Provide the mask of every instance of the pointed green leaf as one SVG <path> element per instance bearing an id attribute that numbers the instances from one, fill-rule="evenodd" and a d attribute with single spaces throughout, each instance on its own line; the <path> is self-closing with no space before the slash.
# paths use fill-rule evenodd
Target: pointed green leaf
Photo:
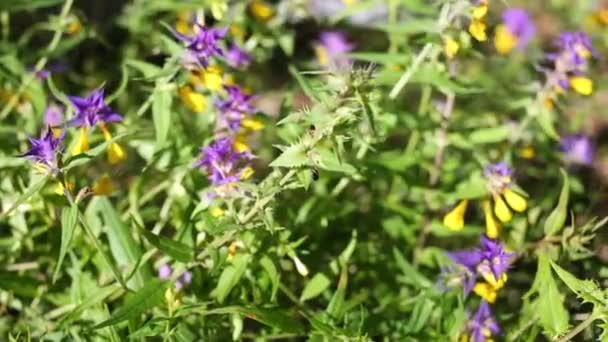
<path id="1" fill-rule="evenodd" d="M 62 212 L 61 223 L 62 221 L 62 232 L 60 250 L 57 264 L 53 275 L 52 282 L 54 283 L 56 280 L 58 275 L 65 256 L 67 252 L 73 236 L 74 231 L 77 225 L 79 212 L 77 205 L 74 204 L 68 208 L 64 208 Z"/>
<path id="2" fill-rule="evenodd" d="M 272 167 L 278 167 L 295 168 L 309 165 L 313 165 L 312 164 L 309 159 L 304 150 L 304 147 L 300 144 L 295 144 L 285 149 L 270 165 Z"/>
<path id="3" fill-rule="evenodd" d="M 156 150 L 159 150 L 163 147 L 167 140 L 171 123 L 171 113 L 172 95 L 166 90 L 156 88 L 153 95 L 152 112 L 156 136 Z"/>
<path id="4" fill-rule="evenodd" d="M 559 277 L 566 285 L 571 290 L 579 297 L 585 301 L 604 308 L 608 303 L 608 298 L 596 283 L 591 280 L 580 280 L 570 273 L 552 261 L 550 262 L 553 269 Z"/>
<path id="5" fill-rule="evenodd" d="M 243 275 L 250 260 L 250 256 L 246 254 L 237 254 L 234 258 L 231 265 L 228 265 L 223 271 L 221 275 L 217 285 L 213 293 L 221 304 L 224 300 L 239 281 Z"/>
<path id="6" fill-rule="evenodd" d="M 127 297 L 124 303 L 111 315 L 109 319 L 96 325 L 93 329 L 98 329 L 109 326 L 114 325 L 123 321 L 132 319 L 138 317 L 143 313 L 158 305 L 162 302 L 163 295 L 168 285 L 168 282 L 162 282 L 158 279 L 154 279 L 149 281 L 140 289 L 135 293 Z"/>
<path id="7" fill-rule="evenodd" d="M 331 283 L 329 279 L 322 273 L 317 273 L 307 284 L 304 289 L 299 300 L 303 302 L 309 299 L 316 297 L 328 288 Z"/>
<path id="8" fill-rule="evenodd" d="M 6 211 L 0 214 L 0 220 L 4 219 L 7 216 L 18 207 L 26 201 L 36 193 L 43 188 L 45 184 L 50 180 L 50 176 L 46 176 L 41 179 L 32 185 L 20 196 L 17 199 Z"/>
<path id="9" fill-rule="evenodd" d="M 544 227 L 544 231 L 546 236 L 551 236 L 557 234 L 563 227 L 565 223 L 567 216 L 567 208 L 569 197 L 569 181 L 567 173 L 562 169 L 560 169 L 563 179 L 563 184 L 560 195 L 558 203 L 545 222 Z"/>
<path id="10" fill-rule="evenodd" d="M 185 244 L 168 238 L 163 236 L 154 234 L 138 224 L 135 219 L 133 220 L 141 233 L 152 245 L 178 261 L 186 263 L 191 261 L 194 257 L 193 251 L 191 247 Z"/>
<path id="11" fill-rule="evenodd" d="M 541 254 L 538 259 L 538 268 L 535 283 L 538 295 L 537 301 L 539 318 L 539 322 L 547 334 L 552 338 L 562 334 L 568 330 L 568 313 L 563 304 L 564 299 L 564 295 L 559 292 L 557 285 L 552 275 L 549 260 L 547 256 Z"/>

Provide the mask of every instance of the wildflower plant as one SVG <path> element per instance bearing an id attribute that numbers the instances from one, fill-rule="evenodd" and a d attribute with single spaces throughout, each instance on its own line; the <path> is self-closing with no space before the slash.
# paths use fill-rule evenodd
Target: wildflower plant
<path id="1" fill-rule="evenodd" d="M 539 341 L 606 340 L 608 296 L 603 286 L 608 275 L 604 227 L 606 183 L 604 95 L 607 9 L 555 1 L 509 3 L 483 0 L 397 1 L 94 1 L 31 0 L 0 3 L 0 161 L 2 176 L 0 180 L 0 334 L 2 340 L 151 340 L 472 341 Z"/>

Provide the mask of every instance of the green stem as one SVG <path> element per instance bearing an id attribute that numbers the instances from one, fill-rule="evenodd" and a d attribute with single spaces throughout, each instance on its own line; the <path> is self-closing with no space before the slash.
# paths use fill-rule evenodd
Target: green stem
<path id="1" fill-rule="evenodd" d="M 596 313 L 591 313 L 585 320 L 580 323 L 575 327 L 567 334 L 558 340 L 556 341 L 559 342 L 565 342 L 569 341 L 575 336 L 581 332 L 585 329 L 594 321 L 600 317 L 600 315 Z"/>
<path id="2" fill-rule="evenodd" d="M 63 27 L 73 3 L 73 0 L 66 0 L 62 8 L 54 34 L 51 41 L 47 47 L 46 50 L 45 56 L 41 57 L 35 65 L 33 72 L 27 73 L 22 83 L 16 92 L 11 97 L 0 113 L 0 120 L 4 120 L 13 108 L 17 105 L 19 97 L 28 88 L 30 84 L 35 78 L 35 74 L 44 68 L 48 60 L 48 55 L 54 51 L 58 45 L 63 34 Z"/>

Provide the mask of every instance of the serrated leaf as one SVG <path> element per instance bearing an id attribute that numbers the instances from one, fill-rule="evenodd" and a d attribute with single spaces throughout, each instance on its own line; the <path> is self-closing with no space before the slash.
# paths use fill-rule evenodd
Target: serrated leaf
<path id="1" fill-rule="evenodd" d="M 59 255 L 56 267 L 53 275 L 52 282 L 54 283 L 56 280 L 58 275 L 65 256 L 67 252 L 73 236 L 74 231 L 77 226 L 79 210 L 75 203 L 68 208 L 63 209 L 61 218 L 62 228 L 61 242 Z"/>
<path id="2" fill-rule="evenodd" d="M 240 279 L 243 275 L 250 260 L 250 256 L 246 254 L 237 254 L 234 258 L 231 264 L 226 267 L 223 271 L 221 275 L 217 285 L 213 292 L 215 296 L 220 303 L 224 301 L 224 300 L 236 285 Z"/>
<path id="3" fill-rule="evenodd" d="M 304 166 L 308 166 L 312 165 L 301 144 L 295 144 L 287 148 L 272 162 L 270 164 L 271 167 L 278 167 L 295 168 Z"/>
<path id="4" fill-rule="evenodd" d="M 563 334 L 568 328 L 568 313 L 563 304 L 564 297 L 559 291 L 556 283 L 552 275 L 549 258 L 541 253 L 538 259 L 538 268 L 536 278 L 533 287 L 538 295 L 537 302 L 537 308 L 539 316 L 539 323 L 550 337 L 554 337 Z"/>
<path id="5" fill-rule="evenodd" d="M 330 279 L 322 273 L 317 273 L 306 285 L 301 294 L 300 301 L 303 302 L 309 299 L 317 297 L 319 295 L 328 288 L 331 283 Z"/>
<path id="6" fill-rule="evenodd" d="M 567 208 L 569 197 L 569 181 L 567 173 L 562 169 L 560 169 L 563 179 L 563 185 L 560 194 L 559 200 L 557 205 L 546 220 L 544 226 L 544 232 L 546 236 L 551 236 L 557 234 L 563 227 L 565 223 L 567 216 Z"/>
<path id="7" fill-rule="evenodd" d="M 111 315 L 109 319 L 96 325 L 93 329 L 99 329 L 105 327 L 114 325 L 123 321 L 132 319 L 138 317 L 143 313 L 154 307 L 162 302 L 163 295 L 169 283 L 167 282 L 163 282 L 157 279 L 152 279 L 145 284 L 144 286 L 131 296 L 128 296 L 124 303 Z"/>
<path id="8" fill-rule="evenodd" d="M 604 292 L 599 287 L 596 283 L 591 280 L 580 280 L 570 273 L 552 261 L 551 262 L 551 266 L 558 276 L 566 285 L 570 289 L 586 302 L 588 302 L 598 306 L 604 307 L 608 303 L 608 299 Z"/>
<path id="9" fill-rule="evenodd" d="M 139 230 L 148 242 L 161 251 L 172 257 L 174 259 L 181 262 L 186 263 L 192 261 L 194 257 L 194 253 L 191 247 L 185 244 L 178 241 L 173 240 L 163 236 L 154 234 L 138 224 L 136 220 L 133 220 Z"/>

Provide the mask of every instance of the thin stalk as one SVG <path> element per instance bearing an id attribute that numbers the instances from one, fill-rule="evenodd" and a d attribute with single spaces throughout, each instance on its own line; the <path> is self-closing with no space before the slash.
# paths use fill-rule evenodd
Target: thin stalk
<path id="1" fill-rule="evenodd" d="M 581 332 L 585 329 L 594 321 L 600 317 L 600 314 L 596 313 L 591 313 L 585 320 L 580 323 L 567 334 L 556 341 L 559 342 L 565 342 L 569 341 L 575 336 Z"/>

